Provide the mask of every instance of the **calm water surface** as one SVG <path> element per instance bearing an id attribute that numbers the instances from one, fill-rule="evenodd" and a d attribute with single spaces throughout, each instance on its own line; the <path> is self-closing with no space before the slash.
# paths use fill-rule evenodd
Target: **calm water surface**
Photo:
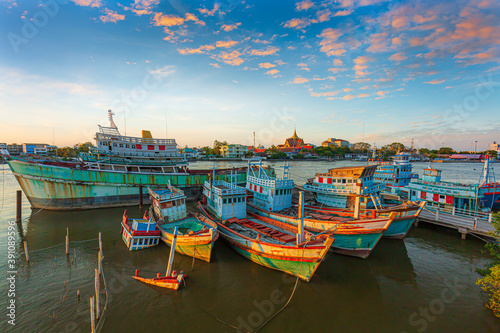
<path id="1" fill-rule="evenodd" d="M 104 267 L 110 296 L 102 332 L 192 332 L 235 332 L 233 328 L 223 325 L 220 320 L 246 331 L 254 331 L 287 301 L 295 284 L 295 278 L 254 264 L 236 253 L 220 240 L 216 243 L 211 264 L 195 260 L 181 255 L 175 256 L 175 269 L 188 272 L 187 288 L 176 292 L 148 286 L 137 282 L 130 277 L 138 267 L 143 275 L 153 276 L 157 272 L 164 274 L 170 248 L 163 244 L 148 250 L 128 252 L 120 237 L 120 224 L 123 208 L 70 212 L 32 211 L 25 198 L 23 206 L 24 222 L 16 227 L 16 327 L 9 326 L 3 313 L 0 332 L 90 332 L 89 298 L 93 293 L 93 277 L 98 248 L 97 235 L 102 232 L 105 258 Z M 423 224 L 413 229 L 404 241 L 382 239 L 367 260 L 330 254 L 320 266 L 310 283 L 299 282 L 293 298 L 286 309 L 259 331 L 261 332 L 500 332 L 500 322 L 484 306 L 486 297 L 474 283 L 479 276 L 474 269 L 482 266 L 490 260 L 482 251 L 484 243 L 471 237 L 463 242 L 457 232 Z M 6 165 L 0 165 L 0 198 L 0 246 L 1 252 L 0 269 L 7 277 L 7 222 L 15 217 L 15 191 L 20 188 Z M 481 164 L 435 164 L 443 170 L 443 180 L 475 183 L 480 178 Z M 292 162 L 291 176 L 297 184 L 302 184 L 316 172 L 325 172 L 331 167 L 357 164 L 352 162 Z M 2 278 L 0 303 L 4 314 L 7 304 L 7 280 Z M 31 252 L 29 265 L 24 260 L 22 240 L 27 240 Z M 64 250 L 66 227 L 70 229 L 70 256 L 66 257 Z M 191 163 L 191 168 L 212 168 L 213 162 Z M 129 216 L 142 216 L 138 207 L 128 207 Z M 216 167 L 244 166 L 246 163 L 219 163 Z M 420 174 L 427 164 L 416 163 L 413 169 Z M 274 166 L 279 175 L 281 163 L 265 163 Z M 76 297 L 76 290 L 80 290 L 81 300 Z"/>

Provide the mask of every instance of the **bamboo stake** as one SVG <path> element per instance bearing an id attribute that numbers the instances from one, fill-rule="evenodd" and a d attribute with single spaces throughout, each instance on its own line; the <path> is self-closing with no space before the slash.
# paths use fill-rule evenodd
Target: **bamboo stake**
<path id="1" fill-rule="evenodd" d="M 29 256 L 27 243 L 28 242 L 24 241 L 24 250 L 26 258 L 26 261 L 30 262 L 29 261 Z"/>
<path id="2" fill-rule="evenodd" d="M 94 297 L 90 297 L 90 308 L 91 326 L 91 333 L 95 333 L 96 332 L 95 321 L 94 301 Z"/>
<path id="3" fill-rule="evenodd" d="M 100 315 L 100 302 L 99 283 L 99 275 L 97 271 L 97 269 L 95 269 L 95 291 L 96 295 L 95 299 L 96 311 L 96 319 L 99 319 Z"/>
<path id="4" fill-rule="evenodd" d="M 67 228 L 66 241 L 66 255 L 69 255 L 69 228 Z"/>

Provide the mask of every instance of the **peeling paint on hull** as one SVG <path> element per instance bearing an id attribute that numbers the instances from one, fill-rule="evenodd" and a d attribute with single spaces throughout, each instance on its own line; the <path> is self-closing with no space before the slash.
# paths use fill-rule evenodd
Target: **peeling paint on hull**
<path id="1" fill-rule="evenodd" d="M 209 178 L 207 169 L 207 174 L 152 174 L 124 173 L 75 169 L 37 164 L 11 159 L 8 163 L 13 173 L 31 204 L 35 208 L 42 208 L 50 210 L 65 210 L 115 207 L 137 205 L 139 201 L 139 185 L 142 184 L 144 204 L 149 202 L 147 187 L 160 188 L 170 181 L 172 185 L 176 186 L 184 191 L 189 199 L 196 200 L 201 194 L 201 187 Z M 240 172 L 235 177 L 234 183 L 246 183 L 246 172 Z M 215 179 L 230 181 L 230 174 L 216 174 Z"/>

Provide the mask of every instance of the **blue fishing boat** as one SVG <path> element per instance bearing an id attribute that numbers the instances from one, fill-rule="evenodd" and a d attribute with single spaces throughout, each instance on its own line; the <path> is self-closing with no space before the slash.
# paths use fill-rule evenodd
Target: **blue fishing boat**
<path id="1" fill-rule="evenodd" d="M 204 191 L 205 205 L 200 204 L 200 208 L 207 217 L 217 223 L 221 236 L 237 253 L 258 264 L 296 276 L 306 281 L 310 281 L 335 239 L 327 235 L 315 236 L 307 232 L 303 228 L 279 227 L 256 215 L 247 215 L 246 206 L 246 189 L 230 183 L 221 181 L 205 182 Z"/>
<path id="2" fill-rule="evenodd" d="M 306 211 L 303 217 L 300 217 L 300 209 L 292 206 L 292 197 L 293 181 L 288 178 L 288 165 L 283 166 L 283 174 L 281 178 L 273 177 L 259 171 L 259 164 L 249 163 L 247 178 L 247 190 L 253 194 L 253 199 L 248 205 L 248 211 L 253 216 L 257 216 L 268 223 L 285 228 L 297 228 L 302 222 L 306 230 L 316 233 L 326 233 L 332 235 L 335 239 L 331 249 L 337 253 L 366 258 L 372 251 L 393 220 L 393 217 L 371 218 L 335 217 L 317 213 L 311 215 Z M 359 195 L 357 201 L 359 205 Z"/>
<path id="3" fill-rule="evenodd" d="M 387 189 L 395 193 L 401 187 L 408 185 L 412 179 L 418 179 L 418 174 L 412 172 L 412 166 L 409 162 L 410 154 L 402 152 L 395 155 L 392 162 L 387 162 L 372 160 L 369 163 L 378 165 L 378 166 L 373 176 L 375 183 L 383 183 Z"/>
<path id="4" fill-rule="evenodd" d="M 307 183 L 303 186 L 303 189 L 313 193 L 317 202 L 322 205 L 330 207 L 341 208 L 354 208 L 356 197 L 360 197 L 360 209 L 374 207 L 376 201 L 380 202 L 380 193 L 385 185 L 374 182 L 374 175 L 377 165 L 371 165 L 369 166 L 363 166 L 343 167 L 330 169 L 327 173 L 316 173 L 315 178 L 309 179 Z"/>

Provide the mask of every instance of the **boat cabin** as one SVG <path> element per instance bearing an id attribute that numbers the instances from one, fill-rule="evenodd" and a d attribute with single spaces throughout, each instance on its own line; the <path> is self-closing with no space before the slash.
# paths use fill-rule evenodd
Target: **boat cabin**
<path id="1" fill-rule="evenodd" d="M 207 207 L 210 212 L 215 215 L 218 219 L 223 220 L 229 219 L 233 217 L 240 218 L 246 217 L 246 189 L 235 184 L 234 184 L 219 180 L 211 182 L 206 181 L 204 185 L 203 193 L 207 200 Z"/>
<path id="2" fill-rule="evenodd" d="M 427 182 L 433 182 L 437 183 L 441 182 L 441 173 L 442 171 L 440 170 L 429 167 L 429 168 L 424 169 L 423 172 L 422 181 Z"/>
<path id="3" fill-rule="evenodd" d="M 186 197 L 183 191 L 169 184 L 166 188 L 160 189 L 154 189 L 148 188 L 148 190 L 154 212 L 157 216 L 164 220 L 165 223 L 178 221 L 187 217 L 186 201 Z"/>
<path id="4" fill-rule="evenodd" d="M 158 245 L 161 236 L 161 232 L 157 227 L 157 223 L 149 219 L 129 219 L 125 210 L 123 217 L 121 225 L 122 225 L 121 232 L 122 238 L 126 245 L 129 250 L 139 250 Z"/>
<path id="5" fill-rule="evenodd" d="M 269 176 L 262 168 L 262 161 L 258 162 L 254 161 L 249 161 L 248 168 L 246 189 L 253 193 L 253 204 L 259 208 L 269 211 L 280 211 L 291 207 L 292 203 L 292 192 L 294 187 L 293 180 L 288 179 L 288 165 L 284 165 L 283 174 L 282 178 Z"/>
<path id="6" fill-rule="evenodd" d="M 311 181 L 304 185 L 304 189 L 314 193 L 317 201 L 322 204 L 333 207 L 342 208 L 352 208 L 354 204 L 355 195 L 360 195 L 360 208 L 368 208 L 373 205 L 373 199 L 380 198 L 380 192 L 384 185 L 374 183 L 374 175 L 377 165 L 369 165 L 367 166 L 345 167 L 331 169 L 326 173 L 316 173 L 315 178 Z"/>

